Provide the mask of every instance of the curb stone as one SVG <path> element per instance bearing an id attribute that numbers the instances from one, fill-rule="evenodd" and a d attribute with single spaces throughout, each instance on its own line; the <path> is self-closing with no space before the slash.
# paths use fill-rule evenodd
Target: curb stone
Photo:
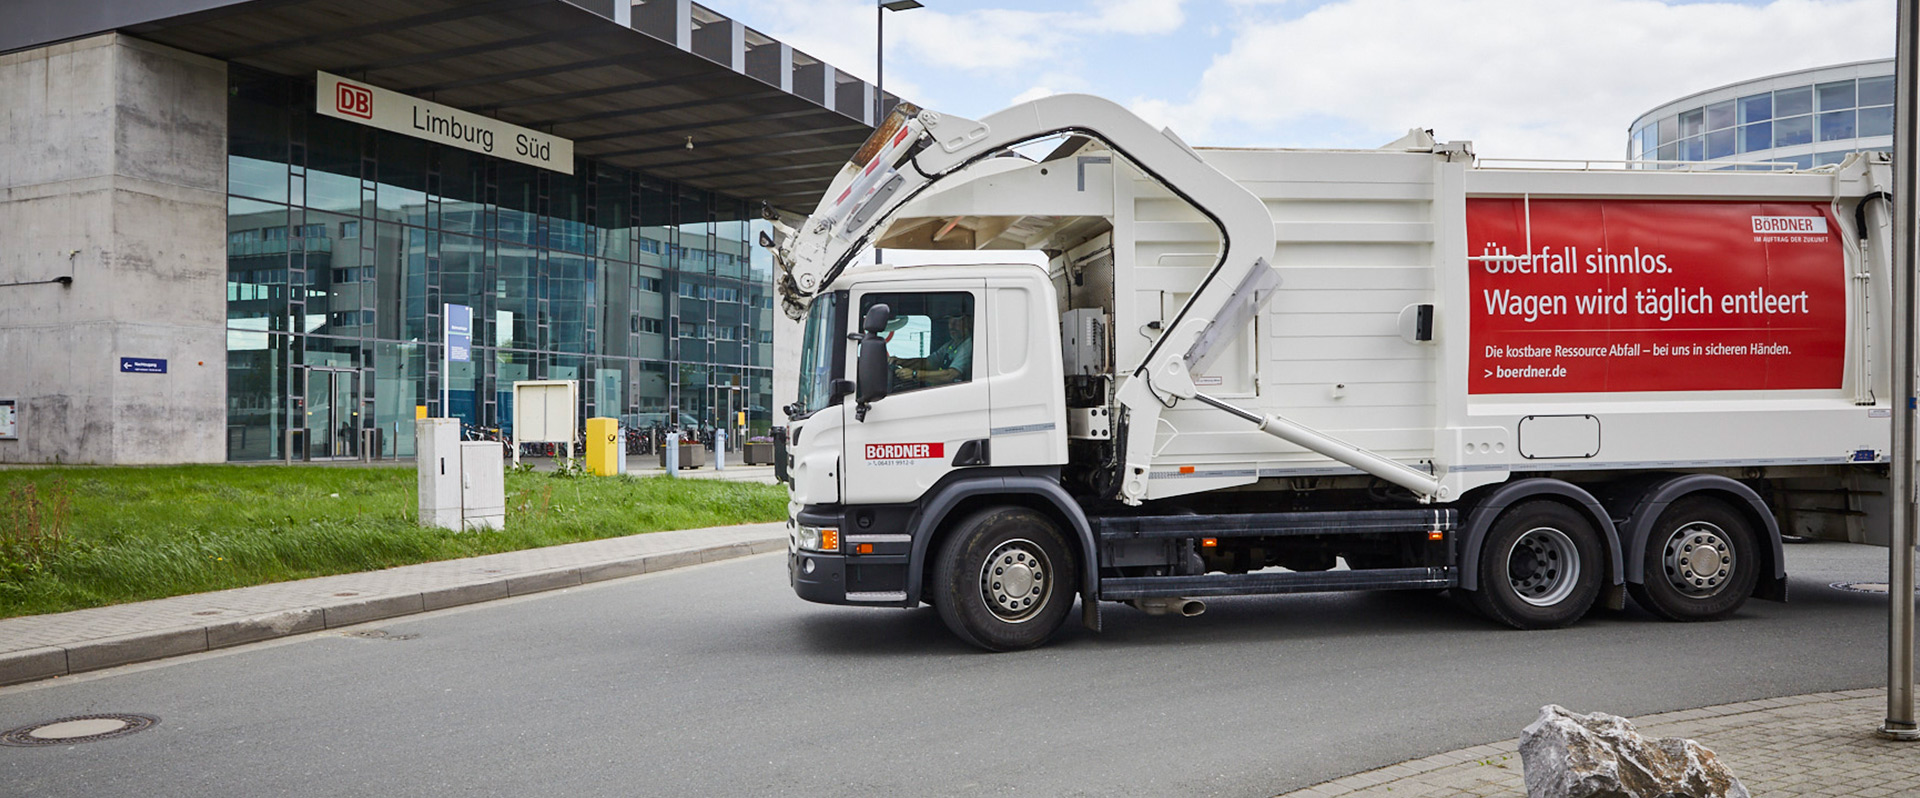
<path id="1" fill-rule="evenodd" d="M 355 595 L 334 601 L 163 628 L 89 639 L 72 643 L 0 652 L 0 687 L 218 649 L 460 606 L 782 550 L 786 548 L 785 532 L 774 536 L 659 552 L 633 554 L 577 565 L 509 573 L 448 585 L 384 595 Z"/>

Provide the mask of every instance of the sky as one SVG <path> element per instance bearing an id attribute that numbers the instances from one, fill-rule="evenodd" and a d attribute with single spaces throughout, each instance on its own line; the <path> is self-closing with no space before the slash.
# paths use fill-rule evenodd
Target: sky
<path id="1" fill-rule="evenodd" d="M 924 107 L 972 119 L 1049 93 L 1080 92 L 1112 98 L 1195 146 L 1376 148 L 1415 128 L 1431 129 L 1440 140 L 1472 140 L 1476 154 L 1489 158 L 1616 159 L 1624 157 L 1628 125 L 1641 114 L 1691 93 L 1784 71 L 1893 56 L 1896 0 L 1055 0 L 924 0 L 924 9 L 886 13 L 885 88 Z M 871 79 L 876 69 L 874 0 L 702 0 L 702 4 L 859 77 Z"/>

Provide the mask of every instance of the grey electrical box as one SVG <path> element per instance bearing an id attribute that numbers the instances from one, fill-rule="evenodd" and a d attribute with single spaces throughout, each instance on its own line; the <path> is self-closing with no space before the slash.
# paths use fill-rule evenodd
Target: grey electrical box
<path id="1" fill-rule="evenodd" d="M 457 419 L 429 418 L 416 420 L 416 459 L 418 475 L 419 509 L 419 523 L 423 526 L 461 530 L 461 455 Z"/>
<path id="2" fill-rule="evenodd" d="M 504 453 L 498 441 L 468 441 L 461 443 L 461 496 L 462 522 L 465 529 L 499 530 L 504 528 Z"/>
<path id="3" fill-rule="evenodd" d="M 460 441 L 458 419 L 430 418 L 416 421 L 416 460 L 418 473 L 419 523 L 423 526 L 460 530 L 504 529 L 504 469 L 502 444 L 492 441 Z"/>
<path id="4" fill-rule="evenodd" d="M 1061 331 L 1064 372 L 1068 376 L 1098 376 L 1110 373 L 1107 315 L 1099 309 L 1072 309 L 1063 314 Z"/>

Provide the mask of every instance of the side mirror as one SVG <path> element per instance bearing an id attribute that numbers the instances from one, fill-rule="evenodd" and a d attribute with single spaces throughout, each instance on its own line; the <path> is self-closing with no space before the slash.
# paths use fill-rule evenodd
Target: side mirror
<path id="1" fill-rule="evenodd" d="M 760 231 L 758 241 L 761 247 L 772 250 L 776 248 L 774 239 L 765 231 Z"/>
<path id="2" fill-rule="evenodd" d="M 855 393 L 856 403 L 856 420 L 862 422 L 870 404 L 886 396 L 889 388 L 889 366 L 887 358 L 886 341 L 878 335 L 892 318 L 890 308 L 884 304 L 877 304 L 870 308 L 862 319 L 862 331 L 856 363 L 857 388 Z"/>

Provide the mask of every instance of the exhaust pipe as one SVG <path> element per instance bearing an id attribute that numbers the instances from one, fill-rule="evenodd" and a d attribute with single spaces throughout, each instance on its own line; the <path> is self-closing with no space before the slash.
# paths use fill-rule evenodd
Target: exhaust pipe
<path id="1" fill-rule="evenodd" d="M 1171 597 L 1173 598 L 1144 598 L 1128 600 L 1126 603 L 1150 615 L 1157 616 L 1171 614 L 1177 614 L 1184 617 L 1193 617 L 1203 614 L 1207 608 L 1205 602 L 1195 599 Z"/>

